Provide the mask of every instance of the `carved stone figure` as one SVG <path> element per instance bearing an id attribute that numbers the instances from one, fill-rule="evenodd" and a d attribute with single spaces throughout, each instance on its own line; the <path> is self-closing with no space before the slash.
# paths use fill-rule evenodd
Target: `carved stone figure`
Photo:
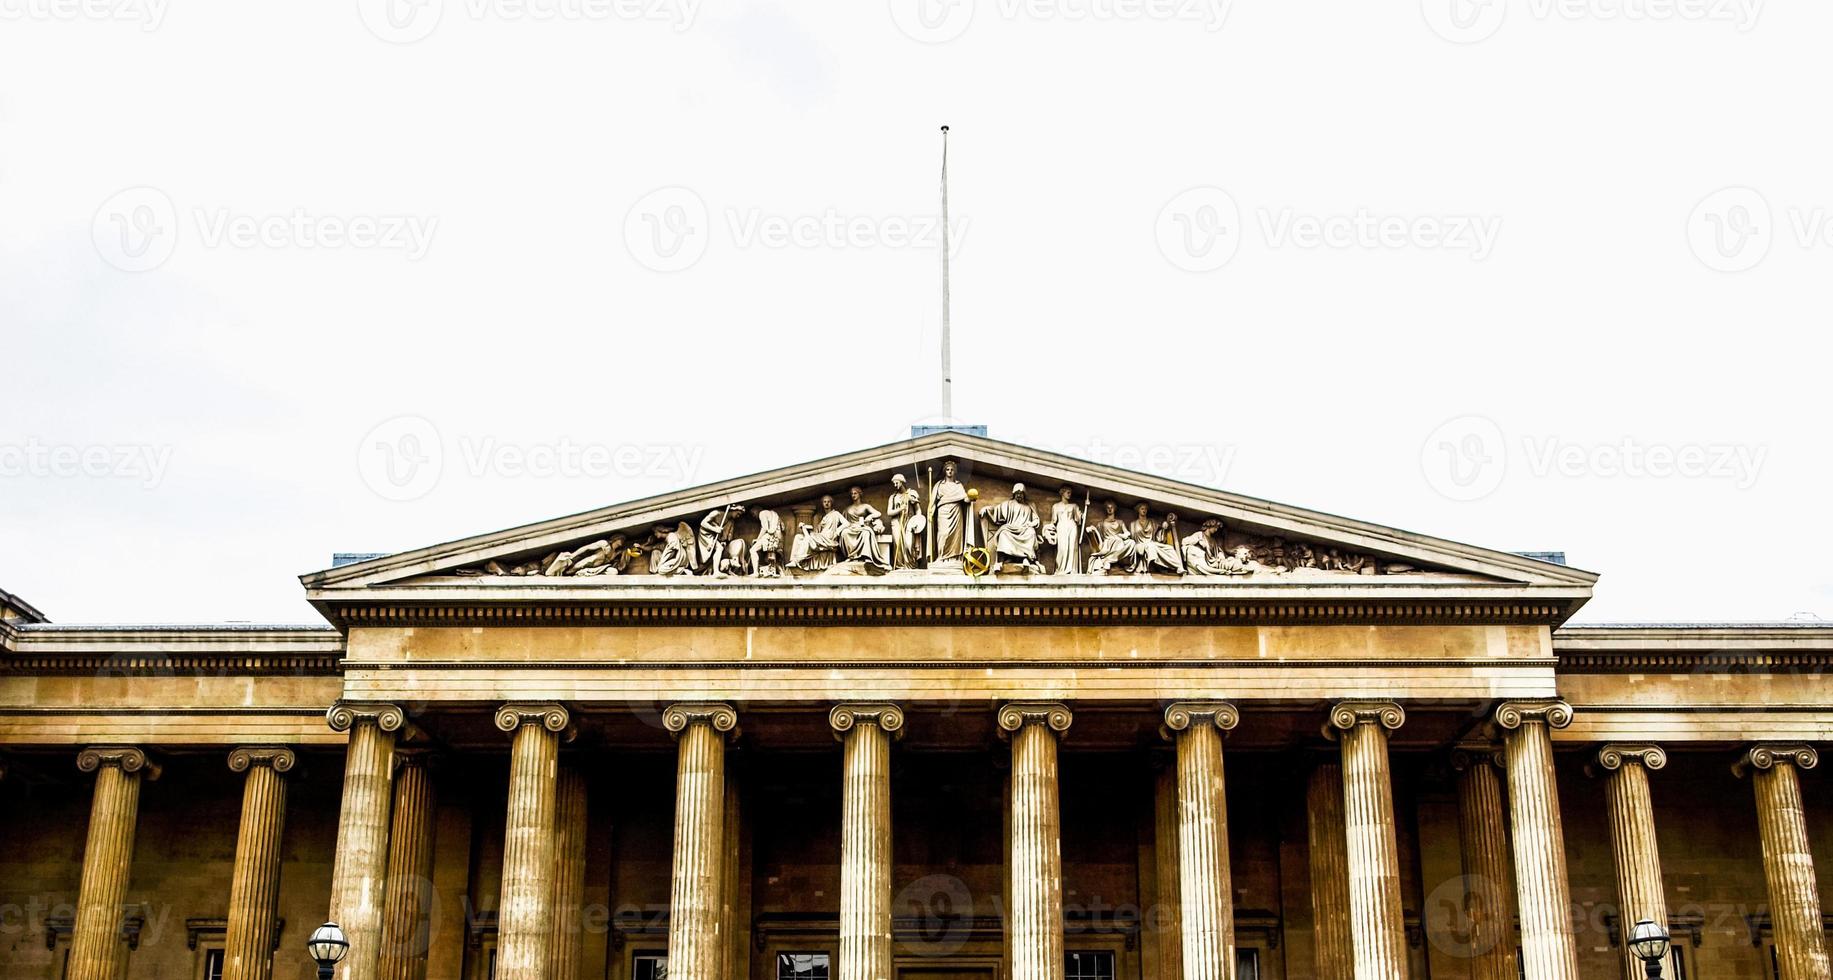
<path id="1" fill-rule="evenodd" d="M 902 473 L 892 476 L 892 490 L 885 513 L 890 522 L 891 550 L 891 565 L 896 568 L 914 568 L 923 555 L 923 542 L 927 526 L 925 517 L 921 510 L 920 496 L 916 490 L 907 487 L 907 481 Z"/>
<path id="2" fill-rule="evenodd" d="M 1182 559 L 1176 547 L 1166 539 L 1175 537 L 1176 514 L 1168 514 L 1165 526 L 1149 517 L 1149 504 L 1141 503 L 1135 506 L 1136 519 L 1129 527 L 1134 549 L 1132 570 L 1140 575 L 1156 571 L 1173 574 L 1182 574 Z"/>
<path id="3" fill-rule="evenodd" d="M 617 534 L 608 539 L 601 539 L 567 552 L 561 552 L 545 565 L 541 573 L 548 577 L 563 576 L 586 577 L 623 574 L 628 564 L 629 557 L 625 535 Z"/>
<path id="4" fill-rule="evenodd" d="M 733 529 L 736 519 L 743 516 L 746 507 L 732 503 L 725 508 L 709 512 L 700 522 L 692 568 L 697 573 L 705 573 L 717 577 L 726 574 L 724 570 L 730 555 L 730 544 L 737 544 L 741 566 L 744 552 L 742 541 L 733 541 Z"/>
<path id="5" fill-rule="evenodd" d="M 1056 574 L 1075 574 L 1082 571 L 1082 528 L 1085 517 L 1084 508 L 1072 501 L 1073 491 L 1071 487 L 1065 486 L 1059 489 L 1059 500 L 1052 505 L 1050 520 L 1042 526 L 1042 535 L 1046 543 L 1056 548 Z"/>
<path id="6" fill-rule="evenodd" d="M 750 567 L 756 576 L 762 578 L 781 577 L 783 533 L 781 517 L 775 510 L 764 509 L 758 512 L 759 531 L 750 548 Z"/>
<path id="7" fill-rule="evenodd" d="M 1006 564 L 1016 564 L 1026 570 L 1043 571 L 1037 555 L 1041 520 L 1036 508 L 1028 502 L 1024 484 L 1014 484 L 1010 499 L 982 510 L 981 519 L 986 522 L 988 533 L 986 538 L 994 555 L 992 571 L 997 572 Z"/>
<path id="8" fill-rule="evenodd" d="M 1222 545 L 1222 521 L 1215 519 L 1204 520 L 1200 530 L 1185 537 L 1181 542 L 1183 561 L 1188 574 L 1205 576 L 1210 575 L 1234 575 L 1249 574 L 1251 569 L 1238 560 L 1231 558 Z M 1237 551 L 1247 551 L 1244 545 Z"/>
<path id="9" fill-rule="evenodd" d="M 649 554 L 650 573 L 663 576 L 678 575 L 693 575 L 697 563 L 695 554 L 699 544 L 696 534 L 686 522 L 680 522 L 671 529 L 665 526 L 659 526 L 652 530 L 652 535 L 660 538 L 661 546 Z"/>
<path id="10" fill-rule="evenodd" d="M 792 542 L 789 566 L 808 571 L 820 571 L 831 567 L 837 560 L 836 555 L 840 545 L 840 532 L 846 522 L 844 515 L 834 509 L 833 496 L 824 494 L 820 499 L 820 515 L 815 525 L 801 524 Z"/>
<path id="11" fill-rule="evenodd" d="M 880 512 L 865 501 L 862 488 L 855 485 L 849 489 L 849 504 L 843 513 L 845 520 L 839 531 L 839 551 L 843 561 L 858 561 L 882 570 L 890 567 L 886 550 L 881 547 L 880 538 L 886 531 Z"/>
<path id="12" fill-rule="evenodd" d="M 956 479 L 957 463 L 951 459 L 944 462 L 944 476 L 932 486 L 927 518 L 932 538 L 927 550 L 931 565 L 943 562 L 959 563 L 968 544 L 967 530 L 970 502 L 966 487 Z"/>
<path id="13" fill-rule="evenodd" d="M 1117 515 L 1117 506 L 1114 500 L 1108 500 L 1103 503 L 1104 515 L 1102 519 L 1087 528 L 1086 538 L 1089 542 L 1091 554 L 1088 564 L 1088 571 L 1095 574 L 1131 570 L 1136 549 L 1126 524 Z"/>

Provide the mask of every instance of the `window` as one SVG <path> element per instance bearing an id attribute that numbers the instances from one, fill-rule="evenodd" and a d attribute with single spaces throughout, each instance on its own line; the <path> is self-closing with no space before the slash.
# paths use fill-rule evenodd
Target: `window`
<path id="1" fill-rule="evenodd" d="M 201 978 L 205 980 L 223 980 L 225 951 L 221 949 L 209 949 L 204 952 Z"/>
<path id="2" fill-rule="evenodd" d="M 1111 952 L 1073 952 L 1066 955 L 1065 980 L 1115 980 L 1115 955 Z"/>
<path id="3" fill-rule="evenodd" d="M 830 980 L 830 959 L 827 953 L 780 953 L 777 958 L 777 980 Z"/>
<path id="4" fill-rule="evenodd" d="M 1259 950 L 1250 948 L 1237 948 L 1235 958 L 1236 963 L 1235 974 L 1235 980 L 1260 980 L 1261 976 L 1259 961 Z"/>
<path id="5" fill-rule="evenodd" d="M 1690 980 L 1690 974 L 1687 969 L 1687 965 L 1682 946 L 1678 941 L 1671 944 L 1669 957 L 1670 961 L 1668 976 L 1672 980 Z"/>
<path id="6" fill-rule="evenodd" d="M 665 953 L 652 951 L 637 953 L 633 960 L 632 980 L 665 980 L 667 973 L 667 957 Z"/>

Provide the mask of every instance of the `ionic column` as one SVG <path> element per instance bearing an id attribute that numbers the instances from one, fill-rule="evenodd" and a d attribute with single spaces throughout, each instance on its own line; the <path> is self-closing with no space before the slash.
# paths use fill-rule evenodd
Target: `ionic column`
<path id="1" fill-rule="evenodd" d="M 585 879 L 587 819 L 587 784 L 584 774 L 572 766 L 560 766 L 556 793 L 554 869 L 553 873 L 552 926 L 550 933 L 550 971 L 554 980 L 578 980 L 583 950 L 583 899 Z"/>
<path id="2" fill-rule="evenodd" d="M 725 946 L 721 915 L 723 909 L 725 760 L 726 739 L 738 727 L 735 709 L 723 704 L 676 704 L 664 710 L 664 726 L 678 737 L 677 797 L 669 933 L 669 980 L 722 980 Z"/>
<path id="3" fill-rule="evenodd" d="M 1811 746 L 1763 744 L 1749 748 L 1737 768 L 1750 774 L 1754 785 L 1772 930 L 1781 980 L 1826 980 L 1829 976 L 1829 963 L 1815 873 L 1797 771 L 1814 767 L 1819 759 Z"/>
<path id="4" fill-rule="evenodd" d="M 1568 725 L 1572 718 L 1570 705 L 1558 700 L 1505 701 L 1496 708 L 1495 720 L 1503 732 L 1521 932 L 1522 965 L 1526 980 L 1578 980 L 1576 949 L 1571 918 L 1571 900 L 1550 730 Z"/>
<path id="5" fill-rule="evenodd" d="M 337 967 L 336 980 L 376 980 L 380 954 L 396 733 L 406 723 L 402 709 L 390 704 L 339 702 L 326 713 L 331 729 L 349 733 L 333 876 L 329 920 L 339 923 L 350 945 L 346 958 Z"/>
<path id="6" fill-rule="evenodd" d="M 1177 769 L 1174 756 L 1169 760 L 1156 760 L 1154 812 L 1154 851 L 1159 961 L 1160 975 L 1167 980 L 1178 980 L 1182 975 L 1182 928 L 1178 830 L 1179 812 Z"/>
<path id="7" fill-rule="evenodd" d="M 560 734 L 570 727 L 568 710 L 555 703 L 510 703 L 497 710 L 494 723 L 501 731 L 513 733 L 507 809 L 495 976 L 501 980 L 548 980 L 552 920 L 555 814 Z"/>
<path id="8" fill-rule="evenodd" d="M 1314 964 L 1317 980 L 1351 980 L 1354 976 L 1354 953 L 1351 921 L 1343 773 L 1338 761 L 1320 762 L 1312 768 L 1307 787 L 1308 854 L 1313 916 Z"/>
<path id="9" fill-rule="evenodd" d="M 1232 975 L 1234 951 L 1232 891 L 1228 846 L 1223 747 L 1223 734 L 1235 727 L 1240 716 L 1234 706 L 1225 702 L 1177 702 L 1166 708 L 1163 734 L 1175 741 L 1177 755 L 1178 839 L 1183 979 L 1188 980 L 1228 980 Z"/>
<path id="10" fill-rule="evenodd" d="M 430 769 L 434 757 L 424 751 L 398 750 L 386 879 L 381 952 L 377 966 L 380 980 L 425 980 L 427 969 L 429 915 L 432 895 L 435 795 Z"/>
<path id="11" fill-rule="evenodd" d="M 1398 857 L 1386 732 L 1400 728 L 1405 712 L 1394 702 L 1351 702 L 1336 704 L 1328 719 L 1339 732 L 1344 785 L 1345 837 L 1356 980 L 1406 980 L 1407 953 L 1400 894 Z"/>
<path id="12" fill-rule="evenodd" d="M 72 943 L 65 976 L 71 980 L 115 980 L 125 974 L 127 950 L 120 930 L 126 913 L 126 895 L 131 871 L 142 773 L 155 780 L 160 772 L 141 749 L 128 747 L 93 747 L 78 753 L 78 769 L 96 774 Z"/>
<path id="13" fill-rule="evenodd" d="M 1058 734 L 1068 730 L 1074 716 L 1065 705 L 1054 703 L 1010 703 L 1001 707 L 996 718 L 1001 732 L 1011 743 L 1008 893 L 1009 905 L 1008 929 L 1012 980 L 1061 980 L 1064 976 L 1064 930 L 1057 747 Z"/>
<path id="14" fill-rule="evenodd" d="M 839 954 L 838 980 L 892 980 L 892 867 L 890 793 L 890 741 L 903 729 L 904 715 L 897 706 L 886 704 L 841 704 L 830 712 L 830 724 L 843 744 L 843 803 Z"/>
<path id="15" fill-rule="evenodd" d="M 1619 922 L 1628 977 L 1635 977 L 1643 962 L 1630 950 L 1628 938 L 1634 924 L 1645 918 L 1667 928 L 1667 916 L 1648 777 L 1648 772 L 1666 766 L 1666 753 L 1656 745 L 1611 743 L 1600 747 L 1595 761 L 1605 773 L 1607 802 L 1619 902 Z"/>
<path id="16" fill-rule="evenodd" d="M 294 751 L 279 747 L 242 747 L 230 752 L 227 764 L 232 771 L 246 774 L 228 909 L 223 975 L 226 980 L 269 980 L 272 974 L 280 872 L 281 846 L 286 806 L 286 774 L 296 765 Z"/>
<path id="17" fill-rule="evenodd" d="M 1472 980 L 1515 980 L 1519 976 L 1514 935 L 1514 880 L 1511 868 L 1501 780 L 1495 745 L 1461 746 L 1451 754 L 1451 765 L 1457 773 L 1458 811 L 1462 864 L 1466 885 L 1466 913 L 1471 923 L 1469 950 Z"/>

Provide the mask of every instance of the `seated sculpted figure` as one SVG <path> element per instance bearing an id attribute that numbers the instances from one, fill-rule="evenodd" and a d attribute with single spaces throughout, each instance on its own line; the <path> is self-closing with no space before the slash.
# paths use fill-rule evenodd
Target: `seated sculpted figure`
<path id="1" fill-rule="evenodd" d="M 1177 574 L 1182 572 L 1182 560 L 1177 548 L 1165 538 L 1175 536 L 1176 514 L 1167 514 L 1166 525 L 1169 529 L 1149 517 L 1149 505 L 1141 503 L 1136 506 L 1136 520 L 1129 526 L 1134 548 L 1134 572 L 1141 574 L 1156 572 Z"/>
<path id="2" fill-rule="evenodd" d="M 1043 571 L 1037 555 L 1042 520 L 1037 510 L 1027 499 L 1024 484 L 1013 485 L 1012 495 L 1008 500 L 985 508 L 980 515 L 988 530 L 986 538 L 994 555 L 992 570 L 997 573 L 1004 565 L 1013 564 L 1030 571 Z"/>
<path id="3" fill-rule="evenodd" d="M 1181 542 L 1184 565 L 1190 575 L 1237 575 L 1248 574 L 1252 570 L 1229 555 L 1223 546 L 1221 538 L 1222 522 L 1216 519 L 1204 520 L 1200 530 L 1185 537 Z M 1237 551 L 1247 550 L 1244 546 Z"/>
<path id="4" fill-rule="evenodd" d="M 1104 516 L 1087 528 L 1090 556 L 1087 563 L 1088 572 L 1097 574 L 1132 570 L 1135 548 L 1126 524 L 1117 515 L 1116 501 L 1108 500 L 1103 503 Z"/>
<path id="5" fill-rule="evenodd" d="M 819 501 L 820 510 L 816 525 L 801 524 L 792 542 L 791 555 L 788 564 L 792 567 L 809 571 L 825 570 L 836 562 L 841 532 L 846 523 L 846 517 L 834 509 L 833 496 L 824 494 Z"/>
<path id="6" fill-rule="evenodd" d="M 861 561 L 873 569 L 889 569 L 888 549 L 882 548 L 880 539 L 886 530 L 880 512 L 864 500 L 862 487 L 854 486 L 849 489 L 849 504 L 843 513 L 845 520 L 839 531 L 839 551 L 844 561 Z"/>

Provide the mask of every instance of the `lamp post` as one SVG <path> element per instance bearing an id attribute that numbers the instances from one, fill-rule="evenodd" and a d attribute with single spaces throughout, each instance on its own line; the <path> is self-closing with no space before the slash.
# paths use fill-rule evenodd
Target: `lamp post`
<path id="1" fill-rule="evenodd" d="M 308 939 L 306 946 L 309 954 L 316 962 L 318 967 L 318 980 L 331 980 L 337 963 L 344 959 L 350 945 L 338 924 L 334 922 L 326 922 L 315 930 Z"/>
<path id="2" fill-rule="evenodd" d="M 1661 964 L 1669 949 L 1670 937 L 1666 929 L 1651 920 L 1643 919 L 1635 924 L 1630 935 L 1629 944 L 1631 951 L 1644 962 L 1647 977 L 1651 980 L 1659 980 L 1663 976 Z"/>

